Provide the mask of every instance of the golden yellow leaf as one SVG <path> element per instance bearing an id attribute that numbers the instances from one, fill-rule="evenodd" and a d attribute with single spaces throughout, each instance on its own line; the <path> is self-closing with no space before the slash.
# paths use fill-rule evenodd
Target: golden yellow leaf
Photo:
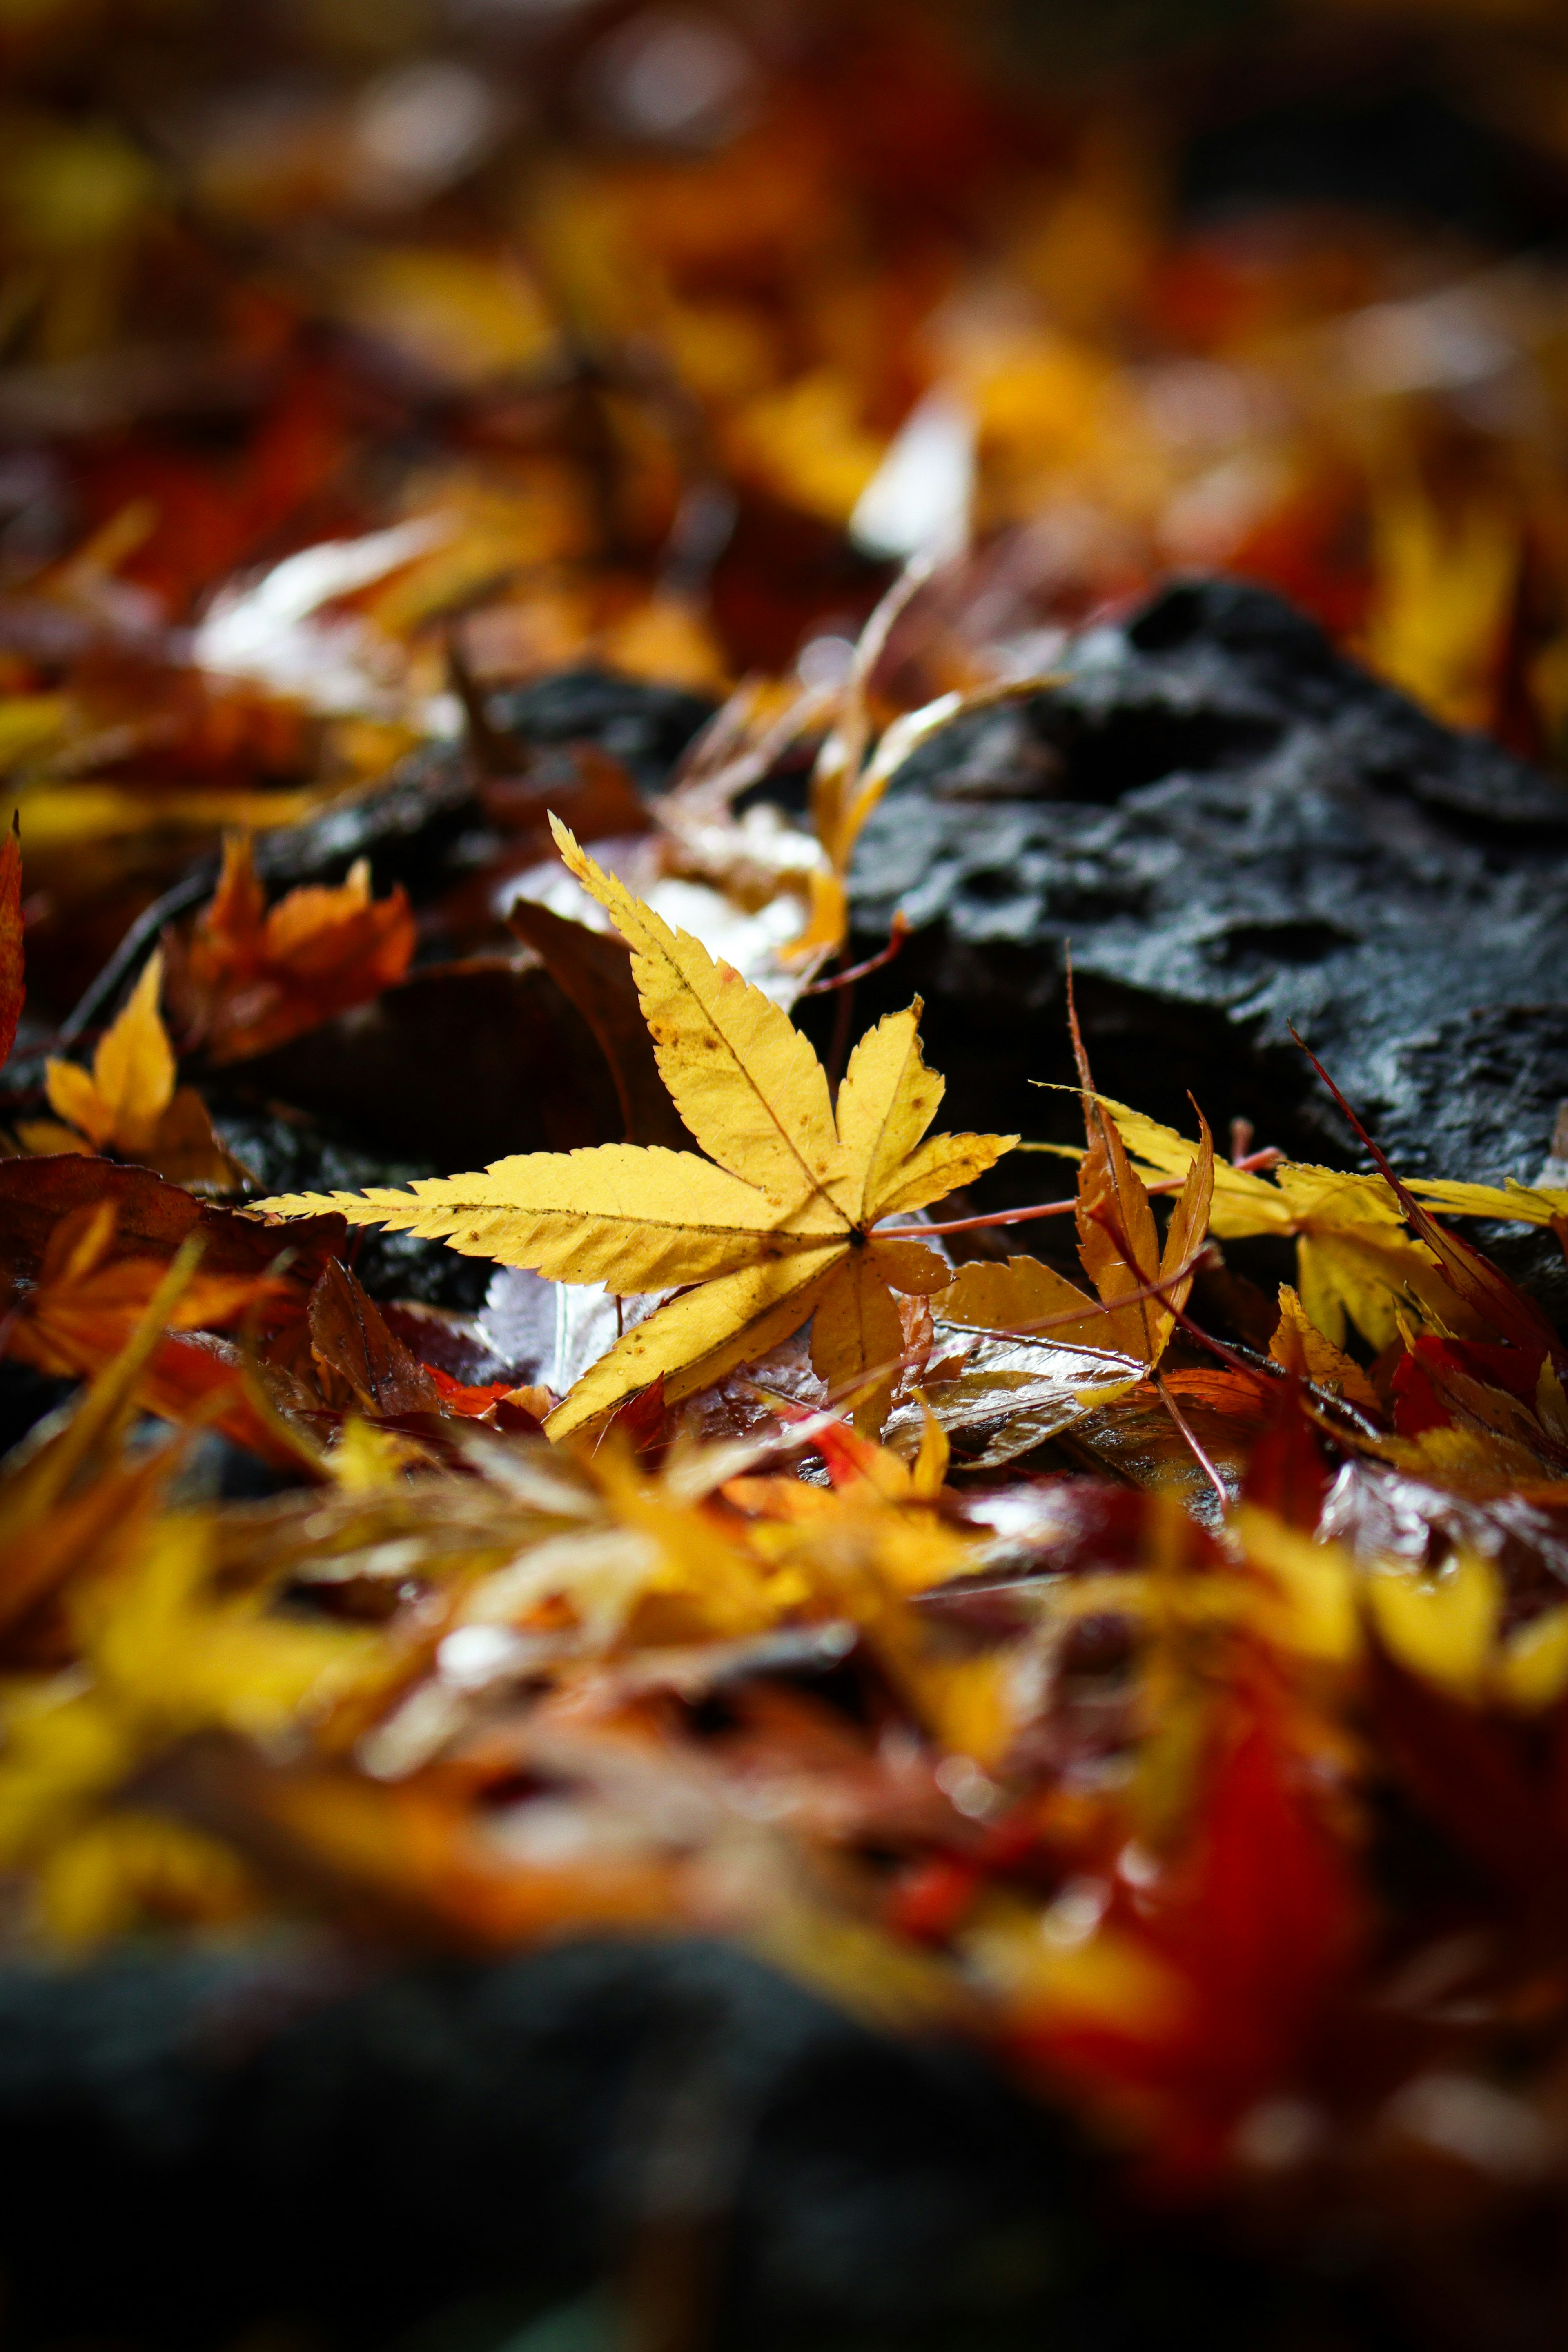
<path id="1" fill-rule="evenodd" d="M 1111 1317 L 1104 1306 L 1031 1255 L 1017 1255 L 1002 1264 L 976 1259 L 963 1266 L 950 1288 L 939 1297 L 939 1310 L 944 1322 L 984 1330 L 1038 1332 L 1062 1344 L 1110 1351 L 1119 1349 Z"/>
<path id="2" fill-rule="evenodd" d="M 921 1144 L 900 1168 L 892 1172 L 886 1189 L 868 1213 L 877 1219 L 907 1213 L 939 1201 L 984 1174 L 1016 1140 L 1016 1137 L 1000 1138 L 973 1132 L 942 1133 Z"/>
<path id="3" fill-rule="evenodd" d="M 1325 1337 L 1310 1321 L 1299 1294 L 1289 1285 L 1279 1286 L 1280 1320 L 1269 1348 L 1270 1358 L 1310 1381 L 1336 1391 L 1361 1409 L 1375 1413 L 1380 1411 L 1377 1397 L 1361 1367 Z"/>
<path id="4" fill-rule="evenodd" d="M 897 1379 L 897 1365 L 904 1346 L 901 1320 L 892 1295 L 868 1249 L 859 1247 L 840 1257 L 815 1312 L 812 1332 L 812 1362 L 832 1395 L 879 1367 L 883 1368 L 868 1392 L 856 1396 L 854 1421 L 864 1435 L 879 1435 Z"/>
<path id="5" fill-rule="evenodd" d="M 1390 1654 L 1411 1672 L 1464 1699 L 1479 1698 L 1496 1638 L 1502 1597 L 1497 1571 L 1489 1559 L 1466 1549 L 1439 1574 L 1429 1578 L 1393 1568 L 1372 1576 L 1365 1586 L 1370 1614 L 1381 1640 Z"/>
<path id="6" fill-rule="evenodd" d="M 1523 1186 L 1511 1177 L 1501 1186 L 1434 1180 L 1409 1179 L 1409 1188 L 1440 1214 L 1482 1217 L 1546 1226 L 1555 1217 L 1568 1215 L 1568 1190 Z"/>
<path id="7" fill-rule="evenodd" d="M 67 856 L 82 845 L 147 836 L 212 833 L 226 825 L 266 830 L 302 823 L 322 804 L 323 793 L 278 789 L 217 789 L 161 785 L 153 792 L 135 786 L 80 782 L 73 778 L 68 782 L 26 783 L 15 788 L 15 799 L 26 835 L 29 856 L 52 855 L 60 871 L 67 870 Z"/>
<path id="8" fill-rule="evenodd" d="M 1296 1654 L 1324 1664 L 1344 1665 L 1356 1662 L 1362 1648 L 1355 1561 L 1341 1546 L 1319 1540 L 1256 1506 L 1243 1506 L 1234 1523 L 1251 1565 L 1262 1570 L 1278 1588 L 1278 1599 L 1266 1613 L 1266 1627 Z"/>
<path id="9" fill-rule="evenodd" d="M 51 1056 L 46 1066 L 47 1091 L 52 1108 L 100 1149 L 113 1148 L 133 1156 L 148 1150 L 174 1094 L 175 1061 L 158 1008 L 163 974 L 163 955 L 157 951 L 148 961 L 126 1005 L 98 1045 L 90 1075 L 78 1066 Z"/>
<path id="10" fill-rule="evenodd" d="M 152 1813 L 121 1806 L 68 1832 L 39 1862 L 38 1905 L 47 1930 L 65 1950 L 83 1950 L 116 1937 L 159 1925 L 226 1926 L 262 1911 L 265 1899 L 260 1883 L 233 1851 L 199 1829 Z"/>
<path id="11" fill-rule="evenodd" d="M 721 1166 L 763 1192 L 779 1207 L 797 1211 L 815 1202 L 819 1225 L 844 1227 L 850 1216 L 838 1187 L 848 1161 L 837 1130 L 825 1073 L 808 1041 L 778 1006 L 686 933 L 673 933 L 660 918 L 582 851 L 568 829 L 552 817 L 552 827 L 565 863 L 584 888 L 603 905 L 631 948 L 634 976 L 662 1076 L 679 1112 L 700 1146 Z"/>
<path id="12" fill-rule="evenodd" d="M 888 1286 L 911 1297 L 930 1297 L 947 1287 L 952 1280 L 952 1268 L 931 1249 L 911 1240 L 873 1236 L 868 1245 L 868 1252 Z"/>
<path id="13" fill-rule="evenodd" d="M 1494 1682 L 1503 1702 L 1523 1713 L 1538 1713 L 1557 1700 L 1568 1684 L 1568 1607 L 1557 1607 L 1533 1619 L 1509 1636 L 1494 1663 Z"/>
<path id="14" fill-rule="evenodd" d="M 906 1011 L 886 1016 L 859 1040 L 849 1058 L 837 1104 L 837 1123 L 851 1171 L 845 1202 L 849 1213 L 858 1223 L 874 1202 L 879 1213 L 910 1204 L 886 1199 L 894 1171 L 902 1169 L 931 1122 L 945 1093 L 945 1080 L 925 1067 L 917 1029 L 922 1008 L 919 999 Z"/>
<path id="15" fill-rule="evenodd" d="M 1405 1231 L 1398 1202 L 1384 1178 L 1284 1160 L 1268 1177 L 1215 1162 L 1210 1230 L 1222 1241 L 1270 1234 L 1298 1241 L 1298 1289 L 1310 1323 L 1338 1349 L 1343 1347 L 1348 1321 L 1378 1350 L 1395 1339 L 1400 1309 L 1416 1309 L 1424 1320 L 1465 1337 L 1485 1337 L 1484 1328 L 1444 1281 L 1433 1252 Z M 1185 1174 L 1199 1148 L 1173 1129 L 1108 1097 L 1099 1097 L 1138 1160 L 1164 1175 Z M 1549 1194 L 1423 1183 L 1412 1187 L 1451 1213 L 1523 1217 L 1528 1203 L 1531 1222 L 1550 1222 Z"/>
<path id="16" fill-rule="evenodd" d="M 667 1401 L 677 1402 L 742 1362 L 765 1353 L 803 1323 L 844 1251 L 821 1243 L 803 1257 L 772 1257 L 720 1276 L 679 1297 L 626 1334 L 581 1379 L 545 1424 L 548 1435 L 556 1438 L 606 1412 L 663 1374 Z"/>
<path id="17" fill-rule="evenodd" d="M 414 1181 L 407 1192 L 373 1186 L 361 1194 L 284 1195 L 262 1204 L 279 1215 L 314 1213 L 325 1197 L 354 1224 L 375 1224 L 446 1243 L 459 1253 L 531 1268 L 552 1279 L 603 1282 L 618 1294 L 657 1292 L 729 1273 L 763 1257 L 784 1258 L 848 1234 L 837 1219 L 823 1233 L 820 1217 L 785 1227 L 775 1204 L 763 1192 L 694 1153 L 616 1143 L 559 1154 L 519 1154 L 474 1174 Z"/>
<path id="18" fill-rule="evenodd" d="M 89 1158 L 95 1156 L 92 1145 L 75 1129 L 55 1119 L 29 1118 L 16 1122 L 15 1133 L 25 1152 L 33 1156 L 49 1156 L 69 1154 Z"/>
<path id="19" fill-rule="evenodd" d="M 923 1423 L 918 1453 L 910 1470 L 910 1494 L 916 1500 L 934 1500 L 941 1493 L 946 1478 L 951 1449 L 947 1434 L 921 1391 L 916 1391 Z"/>
<path id="20" fill-rule="evenodd" d="M 175 1059 L 159 1009 L 163 960 L 160 950 L 150 958 L 126 1005 L 99 1044 L 90 1073 L 73 1063 L 51 1057 L 45 1071 L 49 1102 L 68 1129 L 45 1120 L 24 1121 L 18 1131 L 25 1147 L 35 1152 L 91 1150 L 138 1160 L 190 1190 L 232 1192 L 244 1181 L 245 1171 L 217 1140 L 203 1099 L 194 1087 L 175 1087 Z"/>
<path id="21" fill-rule="evenodd" d="M 1430 1251 L 1401 1230 L 1370 1223 L 1306 1224 L 1298 1234 L 1299 1291 L 1310 1322 L 1337 1348 L 1342 1348 L 1350 1324 L 1379 1352 L 1398 1336 L 1400 1312 L 1415 1308 L 1426 1323 L 1464 1337 L 1485 1337 L 1484 1328 L 1444 1282 Z"/>
<path id="22" fill-rule="evenodd" d="M 672 1403 L 767 1350 L 827 1302 L 837 1270 L 853 1259 L 862 1269 L 839 1287 L 818 1346 L 846 1377 L 902 1355 L 902 1328 L 889 1286 L 927 1295 L 946 1284 L 947 1268 L 912 1237 L 873 1233 L 879 1217 L 921 1206 L 991 1165 L 1016 1139 L 970 1135 L 920 1140 L 941 1098 L 942 1082 L 920 1060 L 917 1006 L 885 1020 L 858 1048 L 844 1087 L 843 1128 L 836 1122 L 821 1063 L 779 1008 L 605 875 L 558 824 L 556 835 L 571 869 L 609 911 L 632 950 L 634 972 L 663 1076 L 682 1116 L 714 1160 L 657 1147 L 610 1145 L 566 1154 L 520 1155 L 477 1174 L 416 1181 L 410 1190 L 280 1196 L 259 1205 L 282 1216 L 337 1208 L 354 1224 L 380 1223 L 567 1281 L 603 1283 L 616 1295 L 695 1286 L 623 1335 L 548 1418 L 547 1433 L 555 1439 L 607 1412 L 660 1376 Z"/>
<path id="23" fill-rule="evenodd" d="M 604 1282 L 616 1295 L 700 1284 L 622 1335 L 550 1416 L 549 1437 L 563 1437 L 661 1378 L 675 1402 L 785 1339 L 820 1305 L 828 1312 L 817 1349 L 835 1382 L 902 1356 L 902 1326 L 888 1287 L 930 1295 L 948 1281 L 941 1258 L 907 1237 L 875 1237 L 876 1218 L 924 1206 L 1012 1150 L 1014 1136 L 924 1136 L 943 1090 L 920 1055 L 920 1004 L 888 1017 L 855 1049 L 837 1124 L 821 1061 L 780 1009 L 605 873 L 557 823 L 562 855 L 627 940 L 641 1003 L 671 1097 L 711 1158 L 618 1142 L 577 1152 L 528 1152 L 469 1176 L 421 1178 L 405 1192 L 288 1192 L 260 1204 L 279 1216 L 308 1216 L 329 1205 L 356 1225 L 384 1225 L 567 1282 Z M 889 1378 L 859 1407 L 879 1429 L 894 1382 Z"/>

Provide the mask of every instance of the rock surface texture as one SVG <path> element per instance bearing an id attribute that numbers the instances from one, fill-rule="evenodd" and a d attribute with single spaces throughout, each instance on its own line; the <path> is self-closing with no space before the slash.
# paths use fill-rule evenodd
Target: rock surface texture
<path id="1" fill-rule="evenodd" d="M 634 2352 L 657 2346 L 728 2352 L 1280 2352 L 1311 2336 L 1351 2352 L 1405 2352 L 1364 2326 L 1360 2287 L 1253 2265 L 1185 2212 L 1172 2226 L 1104 2204 L 1100 2162 L 1061 2126 L 953 2043 L 882 2037 L 738 1951 L 689 1938 L 569 1943 L 489 1965 L 449 1960 L 385 1969 L 324 1946 L 114 1955 L 74 1969 L 0 1967 L 0 2256 L 6 2277 L 8 2340 L 25 2352 L 109 2340 L 121 2352 L 226 2352 L 239 2343 L 282 2342 L 318 2352 Z"/>
<path id="2" fill-rule="evenodd" d="M 1267 1139 L 1311 1156 L 1356 1160 L 1359 1149 L 1289 1034 L 1293 1024 L 1406 1172 L 1530 1181 L 1542 1170 L 1568 1075 L 1568 788 L 1479 738 L 1453 733 L 1336 654 L 1312 625 L 1270 594 L 1238 583 L 1177 583 L 1123 624 L 1088 631 L 1068 649 L 1059 688 L 954 723 L 909 761 L 865 830 L 851 878 L 857 953 L 877 946 L 900 906 L 919 934 L 879 982 L 884 1002 L 922 989 L 931 1060 L 949 1072 L 952 1117 L 1067 1134 L 1073 1109 L 1029 1089 L 1028 1080 L 1068 1078 L 1062 978 L 1068 946 L 1099 1084 L 1191 1129 L 1190 1087 L 1215 1127 L 1240 1114 Z"/>

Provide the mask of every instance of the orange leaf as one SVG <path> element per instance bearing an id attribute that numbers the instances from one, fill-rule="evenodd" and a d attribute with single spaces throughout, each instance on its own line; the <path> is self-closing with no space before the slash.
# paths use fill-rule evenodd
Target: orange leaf
<path id="1" fill-rule="evenodd" d="M 361 859 L 341 887 L 304 886 L 290 892 L 268 913 L 247 835 L 227 840 L 219 886 L 187 941 L 170 937 L 171 997 L 194 1045 L 203 1045 L 211 1063 L 225 1064 L 262 1053 L 378 994 L 405 976 L 416 945 L 416 924 L 401 885 L 382 900 L 373 898 L 368 864 Z"/>

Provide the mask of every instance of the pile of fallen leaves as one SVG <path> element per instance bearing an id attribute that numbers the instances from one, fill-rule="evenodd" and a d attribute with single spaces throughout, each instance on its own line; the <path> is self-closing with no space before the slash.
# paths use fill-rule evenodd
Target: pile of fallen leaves
<path id="1" fill-rule="evenodd" d="M 207 1937 L 290 1920 L 405 1949 L 495 1952 L 584 1929 L 693 1928 L 737 1938 L 881 2021 L 969 2037 L 1121 2154 L 1141 2192 L 1224 2199 L 1266 2241 L 1379 2243 L 1455 2335 L 1562 2198 L 1568 2117 L 1568 1342 L 1463 1234 L 1468 1218 L 1568 1231 L 1568 1190 L 1404 1181 L 1367 1138 L 1360 1173 L 1167 1128 L 1100 1094 L 1074 1030 L 1084 1146 L 942 1131 L 915 1003 L 854 1040 L 845 884 L 864 823 L 903 762 L 959 714 L 1041 690 L 1068 634 L 1186 563 L 1269 580 L 1440 714 L 1551 757 L 1568 715 L 1568 499 L 1559 266 L 1317 213 L 1198 227 L 1163 207 L 1160 140 L 1130 101 L 1000 95 L 963 48 L 963 12 L 534 10 L 439 58 L 324 8 L 309 64 L 285 31 L 105 5 L 100 82 L 61 64 L 89 11 L 38 5 L 0 23 L 0 1402 L 19 1439 L 0 1466 L 0 1874 L 9 1949 L 79 1953 L 128 1934 Z M 1483 44 L 1489 108 L 1550 154 L 1568 121 L 1568 57 L 1521 9 Z M 997 1209 L 987 1172 L 1030 1154 L 1072 1192 Z M 795 1016 L 819 996 L 837 1034 L 819 1054 Z"/>
<path id="2" fill-rule="evenodd" d="M 21 1940 L 75 1950 L 117 1934 L 312 1919 L 389 1942 L 490 1952 L 579 1929 L 687 1927 L 734 1936 L 881 2021 L 973 2036 L 1121 2147 L 1147 2186 L 1379 2216 L 1422 2244 L 1433 2168 L 1455 2245 L 1554 2179 L 1568 2049 L 1568 1349 L 1535 1307 L 1437 1213 L 1568 1225 L 1568 1193 L 1422 1182 L 1289 1164 L 1266 1149 L 1234 1162 L 1100 1096 L 1079 1046 L 1085 1139 L 1073 1195 L 1021 1210 L 942 1214 L 1018 1138 L 931 1132 L 944 1087 L 921 1057 L 918 1003 L 862 1036 L 837 1085 L 784 1009 L 595 864 L 558 824 L 563 857 L 630 950 L 591 930 L 604 1003 L 632 990 L 688 1148 L 626 1143 L 509 1157 L 479 1172 L 223 1207 L 153 1172 L 161 1151 L 218 1151 L 197 1093 L 183 1111 L 152 958 L 86 1066 L 52 1061 L 47 1093 L 61 1124 L 0 1164 L 6 1359 L 75 1385 L 0 1475 L 0 1853 Z M 351 1230 L 395 1228 L 490 1262 L 578 1376 L 468 1378 L 442 1365 L 464 1320 L 375 1304 L 353 1274 Z M 192 973 L 273 951 L 365 915 L 358 885 L 258 911 L 238 851 L 186 948 Z M 1263 1234 L 1296 1241 L 1267 1354 L 1189 1311 L 1221 1244 Z M 1069 1215 L 1085 1286 L 1034 1255 L 953 1260 L 959 1240 Z M 11 836 L 1 898 L 5 1032 L 21 1001 L 20 859 Z M 267 1472 L 258 1499 L 215 1498 L 212 1449 Z"/>
<path id="3" fill-rule="evenodd" d="M 226 825 L 283 830 L 374 785 L 416 744 L 460 733 L 452 656 L 483 686 L 592 662 L 713 695 L 757 680 L 771 724 L 807 723 L 843 688 L 859 628 L 906 558 L 932 564 L 886 646 L 874 697 L 879 724 L 950 691 L 982 691 L 1047 668 L 1067 633 L 1181 567 L 1234 571 L 1275 585 L 1443 717 L 1555 757 L 1568 711 L 1568 523 L 1560 265 L 1522 215 L 1510 255 L 1462 219 L 1434 226 L 1391 204 L 1348 217 L 1337 188 L 1179 208 L 1183 147 L 1290 89 L 1355 89 L 1358 26 L 1373 88 L 1403 42 L 1431 105 L 1421 137 L 1463 184 L 1481 121 L 1515 184 L 1549 187 L 1562 170 L 1568 57 L 1553 9 L 1415 9 L 1388 0 L 1291 12 L 1283 65 L 1244 4 L 1218 46 L 1181 0 L 1146 13 L 1189 47 L 1094 74 L 1071 49 L 1071 10 L 1038 9 L 1039 51 L 1008 54 L 1005 9 L 624 5 L 469 8 L 435 37 L 421 11 L 162 9 L 137 0 L 35 0 L 0 26 L 0 771 L 25 819 L 36 982 L 62 1017 L 136 918 Z M 534 857 L 537 811 L 512 772 L 487 795 L 492 856 L 421 917 L 425 950 L 471 954 L 503 943 L 506 893 Z M 687 836 L 680 860 L 700 879 L 714 844 Z M 289 990 L 279 982 L 259 1023 L 279 1035 Z M 214 966 L 202 955 L 189 974 L 194 1018 Z M 234 936 L 227 969 L 274 952 Z M 753 881 L 776 845 L 753 838 Z"/>

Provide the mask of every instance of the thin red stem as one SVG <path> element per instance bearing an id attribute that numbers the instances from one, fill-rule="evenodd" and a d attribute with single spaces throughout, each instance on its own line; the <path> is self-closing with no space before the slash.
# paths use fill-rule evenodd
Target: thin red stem
<path id="1" fill-rule="evenodd" d="M 1222 1517 L 1229 1511 L 1230 1498 L 1220 1475 L 1181 1411 L 1162 1373 L 1156 1369 L 1152 1374 L 1153 1382 L 1167 1411 L 1202 1472 L 1212 1486 L 1217 1497 Z"/>
<path id="2" fill-rule="evenodd" d="M 887 966 L 898 954 L 909 934 L 910 926 L 900 910 L 894 913 L 889 943 L 871 957 L 828 978 L 812 981 L 802 987 L 798 992 L 802 996 L 831 992 L 847 987 Z"/>
<path id="3" fill-rule="evenodd" d="M 1076 1196 L 1067 1200 L 943 1223 L 877 1227 L 873 1238 L 921 1238 L 1007 1225 L 1074 1213 L 1079 1204 Z M 1235 1164 L 1237 1172 L 1258 1172 L 1276 1166 L 1283 1156 L 1276 1147 L 1269 1147 L 1250 1155 L 1246 1160 Z M 1144 1188 L 1151 1196 L 1179 1192 L 1186 1181 L 1186 1174 L 1154 1180 Z"/>

